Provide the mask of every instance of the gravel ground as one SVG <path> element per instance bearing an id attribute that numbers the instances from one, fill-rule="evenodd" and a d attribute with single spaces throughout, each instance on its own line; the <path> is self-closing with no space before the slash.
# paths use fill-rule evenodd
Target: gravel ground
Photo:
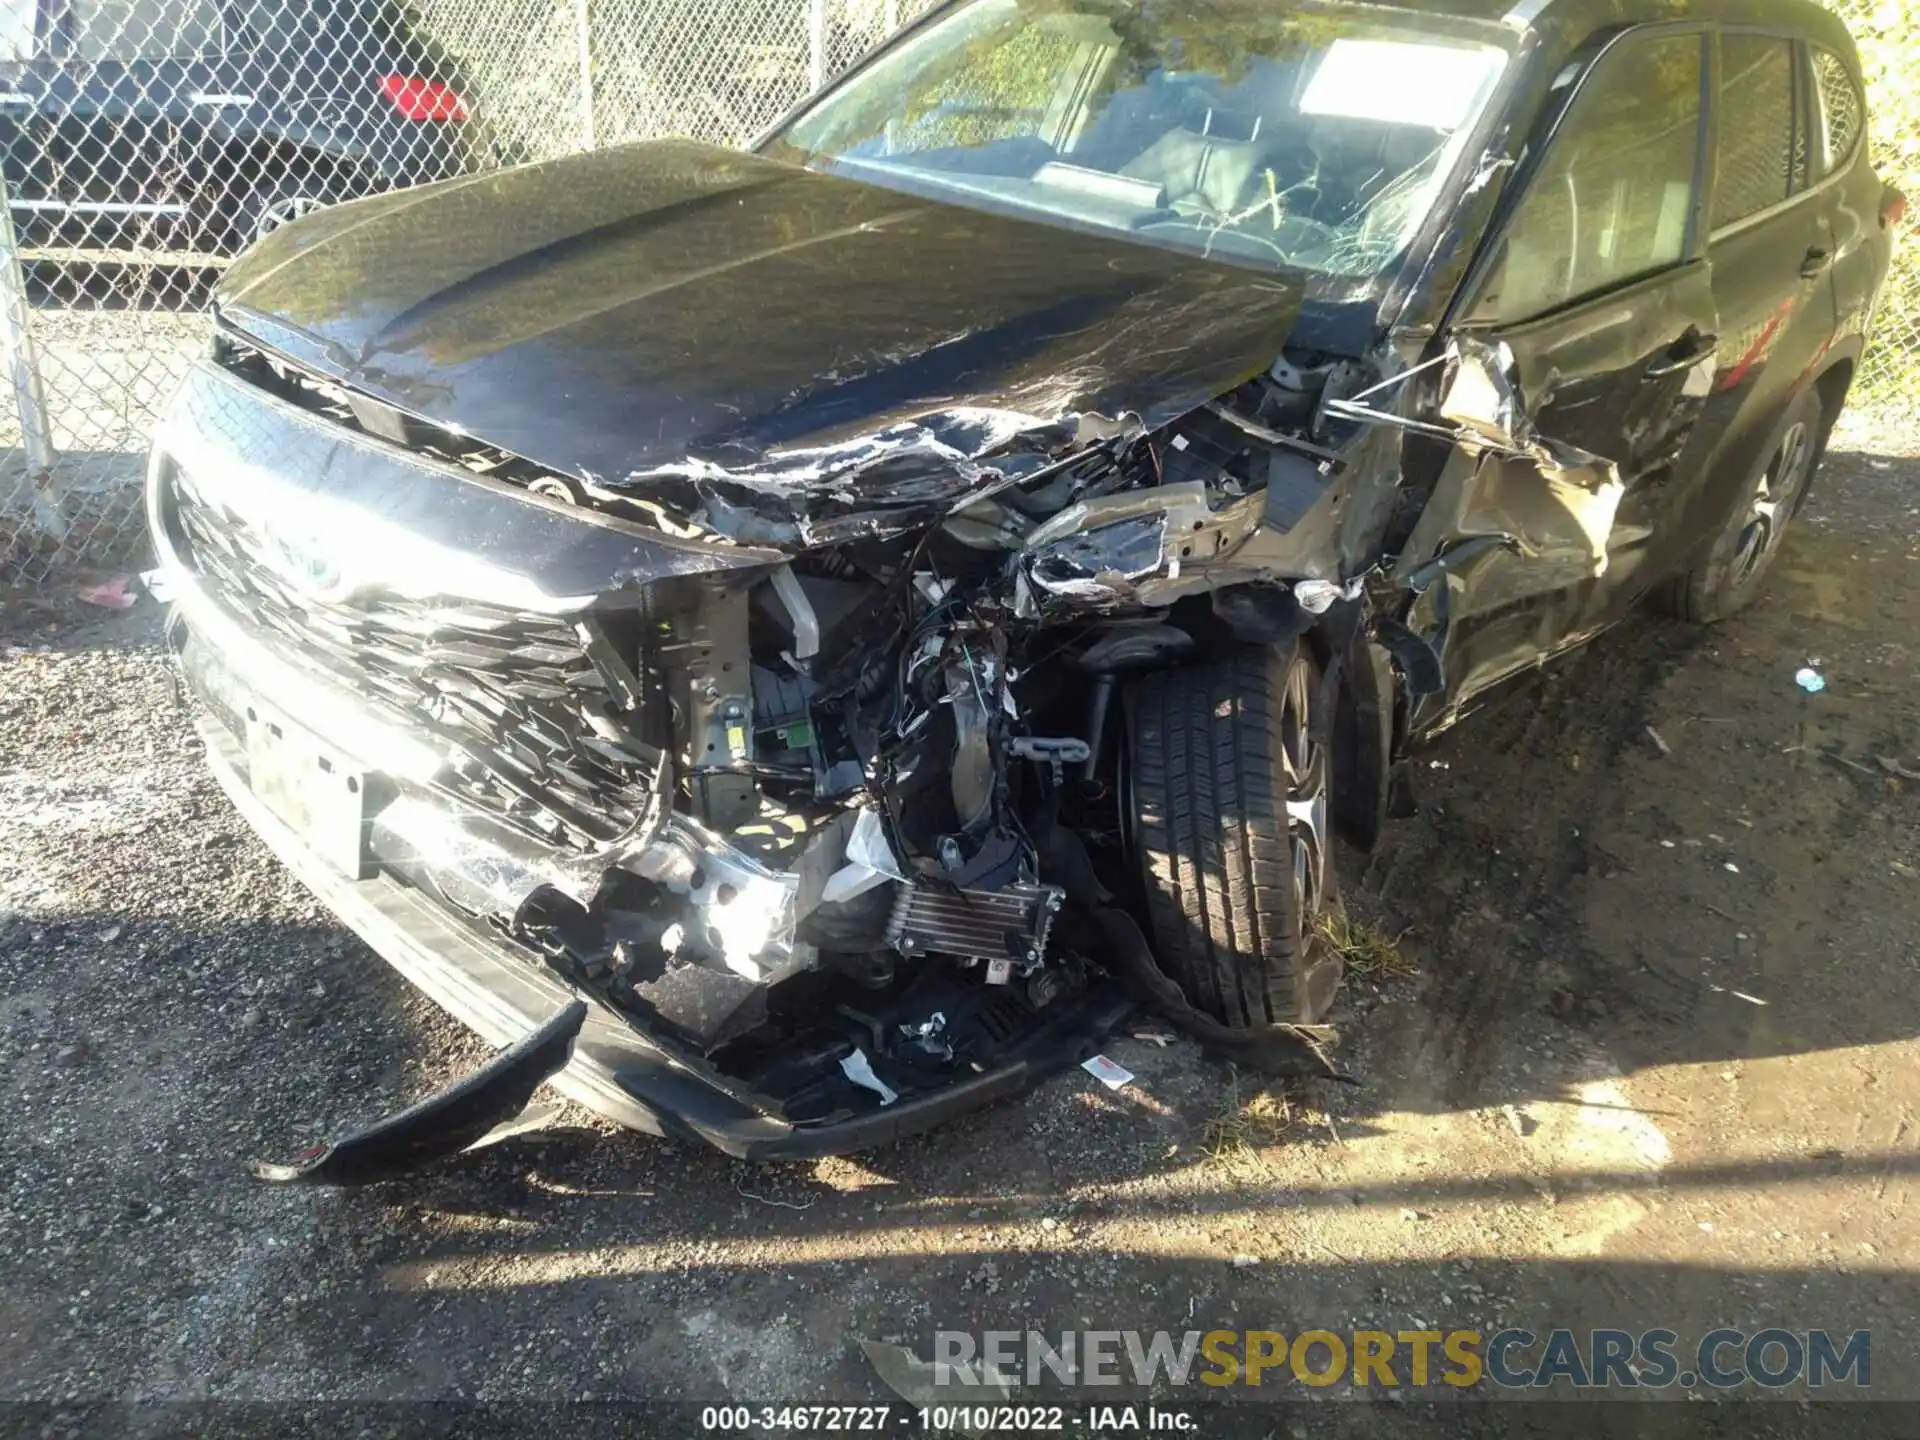
<path id="1" fill-rule="evenodd" d="M 241 1169 L 420 1097 L 487 1053 L 326 915 L 246 832 L 209 779 L 178 706 L 154 606 L 104 616 L 59 590 L 0 602 L 0 1052 L 15 1101 L 0 1120 L 0 1400 L 527 1401 L 592 1397 L 793 1402 L 887 1398 L 857 1341 L 900 1341 L 927 1355 L 935 1328 L 1325 1328 L 1670 1326 L 1689 1341 L 1713 1326 L 1872 1329 L 1874 1398 L 1920 1399 L 1920 1205 L 1908 1212 L 1920 1163 L 1920 787 L 1882 767 L 1920 768 L 1920 465 L 1909 442 L 1850 428 L 1757 608 L 1713 632 L 1644 618 L 1509 691 L 1419 758 L 1416 814 L 1345 870 L 1350 905 L 1400 942 L 1411 971 L 1356 982 L 1343 1008 L 1341 1061 L 1361 1083 L 1270 1092 L 1191 1048 L 1121 1037 L 1109 1049 L 1139 1080 L 1113 1093 L 1076 1071 L 1023 1099 L 859 1159 L 759 1168 L 609 1130 L 581 1113 L 423 1176 L 360 1193 L 259 1187 Z M 1421 1423 L 1486 1434 L 1483 1412 L 1416 1390 L 1340 1386 L 1292 1395 L 1321 1402 L 1247 1433 L 1387 1433 Z M 1792 1403 L 1742 1408 L 1714 1433 L 1829 1433 L 1834 1421 Z M 1818 656 L 1829 687 L 1807 697 L 1791 677 Z M 1871 1418 L 1899 1433 L 1913 1409 L 1882 1406 Z M 1528 1433 L 1506 1405 L 1496 1433 Z"/>

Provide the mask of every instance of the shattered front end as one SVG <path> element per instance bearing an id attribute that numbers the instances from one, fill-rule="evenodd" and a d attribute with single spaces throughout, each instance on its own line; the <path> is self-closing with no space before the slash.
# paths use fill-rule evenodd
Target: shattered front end
<path id="1" fill-rule="evenodd" d="M 1219 638 L 1288 639 L 1359 592 L 1336 568 L 1348 460 L 1279 429 L 1290 392 L 1263 376 L 1264 409 L 1216 403 L 1151 432 L 1136 416 L 1010 426 L 1003 417 L 956 417 L 865 445 L 851 469 L 804 457 L 812 479 L 710 474 L 623 490 L 543 471 L 449 429 L 432 429 L 229 336 L 190 376 L 160 432 L 150 473 L 151 525 L 178 594 L 177 644 L 215 767 L 237 806 L 319 895 L 409 978 L 495 1043 L 515 1042 L 577 996 L 592 1002 L 559 1088 L 622 1123 L 759 1158 L 840 1152 L 915 1130 L 1088 1057 L 1155 975 L 1136 924 L 1117 693 L 1131 675 L 1180 663 Z M 898 467 L 889 458 L 939 444 L 942 469 Z M 966 426 L 981 449 L 951 450 Z"/>

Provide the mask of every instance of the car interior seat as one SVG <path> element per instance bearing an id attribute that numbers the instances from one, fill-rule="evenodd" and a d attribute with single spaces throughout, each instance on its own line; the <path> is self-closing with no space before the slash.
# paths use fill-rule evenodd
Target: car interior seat
<path id="1" fill-rule="evenodd" d="M 1161 185 L 1170 207 L 1179 212 L 1221 219 L 1239 215 L 1264 195 L 1265 154 L 1257 139 L 1236 139 L 1179 127 L 1165 133 L 1136 158 L 1120 167 L 1119 174 Z"/>

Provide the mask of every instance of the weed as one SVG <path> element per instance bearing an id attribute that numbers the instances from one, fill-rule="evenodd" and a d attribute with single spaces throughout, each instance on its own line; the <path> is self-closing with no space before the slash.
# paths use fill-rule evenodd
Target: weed
<path id="1" fill-rule="evenodd" d="M 1243 1092 L 1240 1071 L 1233 1067 L 1220 1111 L 1208 1120 L 1203 1128 L 1202 1143 L 1210 1159 L 1230 1171 L 1251 1170 L 1264 1172 L 1268 1169 L 1259 1152 L 1280 1142 L 1296 1119 L 1295 1105 L 1286 1092 L 1264 1087 L 1247 1096 Z"/>
<path id="2" fill-rule="evenodd" d="M 1417 973 L 1417 967 L 1401 950 L 1398 937 L 1390 936 L 1377 927 L 1342 914 L 1322 915 L 1319 924 L 1320 933 L 1342 961 L 1347 973 L 1376 983 L 1390 978 L 1411 976 Z"/>

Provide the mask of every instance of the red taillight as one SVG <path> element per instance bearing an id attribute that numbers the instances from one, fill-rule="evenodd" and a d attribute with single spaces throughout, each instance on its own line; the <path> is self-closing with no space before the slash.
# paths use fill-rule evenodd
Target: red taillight
<path id="1" fill-rule="evenodd" d="M 468 117 L 467 105 L 459 92 L 446 84 L 424 77 L 390 74 L 382 78 L 381 91 L 405 119 L 417 121 L 465 121 Z"/>
<path id="2" fill-rule="evenodd" d="M 1906 214 L 1907 202 L 1905 195 L 1890 185 L 1884 187 L 1880 213 L 1880 221 L 1884 229 L 1902 222 Z"/>

